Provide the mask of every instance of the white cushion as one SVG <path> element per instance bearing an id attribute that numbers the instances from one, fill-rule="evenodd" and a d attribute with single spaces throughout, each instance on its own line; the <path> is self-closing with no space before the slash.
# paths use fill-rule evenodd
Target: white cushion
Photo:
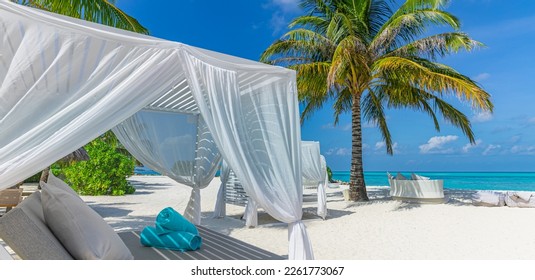
<path id="1" fill-rule="evenodd" d="M 478 191 L 473 194 L 472 195 L 472 201 L 473 205 L 480 206 L 504 206 L 505 204 L 505 194 L 497 192 L 491 191 Z"/>
<path id="2" fill-rule="evenodd" d="M 407 180 L 407 178 L 405 176 L 398 172 L 395 178 L 397 180 Z"/>
<path id="3" fill-rule="evenodd" d="M 92 209 L 76 195 L 71 192 L 49 186 L 47 183 L 41 182 L 42 194 L 42 205 L 45 220 L 48 226 L 57 238 L 75 259 L 101 259 L 130 260 L 134 258 L 124 243 L 109 225 L 103 220 L 101 216 Z"/>
<path id="4" fill-rule="evenodd" d="M 530 199 L 532 194 L 528 192 L 515 192 L 511 194 L 524 202 L 529 202 Z"/>
<path id="5" fill-rule="evenodd" d="M 411 179 L 414 180 L 430 180 L 430 178 L 428 177 L 418 175 L 414 173 L 411 174 Z"/>

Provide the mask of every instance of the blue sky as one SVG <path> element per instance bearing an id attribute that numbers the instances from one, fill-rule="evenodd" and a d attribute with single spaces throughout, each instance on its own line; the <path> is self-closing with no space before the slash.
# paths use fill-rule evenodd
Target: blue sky
<path id="1" fill-rule="evenodd" d="M 460 130 L 442 121 L 441 132 L 435 131 L 432 121 L 425 114 L 408 110 L 387 111 L 388 122 L 395 144 L 395 156 L 387 155 L 377 128 L 365 124 L 363 130 L 365 171 L 535 171 L 535 79 L 533 67 L 535 60 L 535 0 L 519 0 L 512 2 L 501 0 L 453 0 L 446 9 L 461 19 L 462 31 L 469 33 L 471 37 L 485 44 L 484 48 L 468 53 L 463 52 L 446 58 L 441 61 L 478 81 L 483 88 L 491 94 L 495 109 L 493 115 L 472 111 L 470 106 L 459 102 L 453 98 L 449 101 L 471 118 L 477 141 L 477 145 L 470 145 Z M 134 17 L 149 30 L 152 36 L 158 37 L 254 60 L 274 41 L 287 31 L 287 25 L 290 20 L 301 13 L 297 4 L 298 0 L 248 0 L 214 1 L 186 0 L 179 1 L 117 0 L 116 5 Z M 350 115 L 343 115 L 338 126 L 334 127 L 332 110 L 328 104 L 302 125 L 302 139 L 320 141 L 322 153 L 333 170 L 349 170 L 351 144 Z"/>

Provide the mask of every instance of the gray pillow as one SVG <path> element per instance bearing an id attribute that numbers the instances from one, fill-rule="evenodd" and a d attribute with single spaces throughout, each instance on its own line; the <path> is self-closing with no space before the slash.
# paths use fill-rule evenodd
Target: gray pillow
<path id="1" fill-rule="evenodd" d="M 41 192 L 34 192 L 17 206 L 0 218 L 0 236 L 20 258 L 27 260 L 66 260 L 73 259 L 60 242 L 56 238 L 45 223 L 41 203 Z"/>
<path id="2" fill-rule="evenodd" d="M 78 195 L 70 186 L 60 179 L 53 175 L 53 174 L 50 170 L 47 182 L 48 185 L 52 185 L 65 191 L 74 195 L 78 196 Z"/>
<path id="3" fill-rule="evenodd" d="M 42 192 L 42 202 L 44 217 L 48 226 L 57 238 L 75 259 L 100 259 L 129 260 L 133 259 L 132 254 L 121 239 L 107 223 L 102 218 L 102 217 L 82 201 L 78 196 L 62 189 L 49 186 L 47 183 L 41 182 Z"/>

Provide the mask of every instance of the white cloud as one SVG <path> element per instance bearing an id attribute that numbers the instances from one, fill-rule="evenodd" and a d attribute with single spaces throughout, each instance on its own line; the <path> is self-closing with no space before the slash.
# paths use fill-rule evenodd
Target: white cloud
<path id="1" fill-rule="evenodd" d="M 279 36 L 281 31 L 285 29 L 290 21 L 300 10 L 299 4 L 300 0 L 270 0 L 261 6 L 265 9 L 273 10 L 273 13 L 269 23 L 273 31 L 272 34 L 275 36 Z"/>
<path id="2" fill-rule="evenodd" d="M 489 79 L 491 75 L 488 73 L 481 73 L 476 76 L 472 79 L 478 82 L 479 82 Z"/>
<path id="3" fill-rule="evenodd" d="M 386 146 L 385 142 L 384 141 L 382 142 L 377 142 L 375 145 L 375 150 L 378 150 Z"/>
<path id="4" fill-rule="evenodd" d="M 321 129 L 333 129 L 334 127 L 335 126 L 331 123 L 327 123 L 329 124 L 325 124 L 321 126 Z"/>
<path id="5" fill-rule="evenodd" d="M 501 149 L 501 145 L 499 145 L 489 144 L 485 150 L 483 151 L 482 155 L 487 155 L 491 154 L 494 150 L 498 150 Z"/>
<path id="6" fill-rule="evenodd" d="M 321 129 L 339 129 L 343 131 L 350 131 L 351 129 L 351 123 L 350 123 L 343 125 L 339 125 L 335 126 L 333 123 L 329 123 L 321 126 Z"/>
<path id="7" fill-rule="evenodd" d="M 386 143 L 383 141 L 379 142 L 376 142 L 374 150 L 377 151 L 379 151 L 383 149 L 383 148 L 386 149 Z M 395 153 L 399 153 L 398 147 L 398 143 L 396 142 L 395 141 L 392 145 L 393 152 Z"/>
<path id="8" fill-rule="evenodd" d="M 328 151 L 324 154 L 329 155 L 346 156 L 351 155 L 351 150 L 347 148 L 341 148 L 335 147 L 337 148 L 332 148 L 328 150 Z"/>
<path id="9" fill-rule="evenodd" d="M 480 147 L 483 141 L 481 139 L 477 139 L 475 142 L 475 144 L 467 143 L 462 149 L 464 153 L 468 153 L 469 151 L 470 150 L 474 148 Z"/>
<path id="10" fill-rule="evenodd" d="M 336 151 L 336 155 L 345 156 L 345 155 L 349 155 L 351 154 L 351 150 L 346 148 L 340 148 Z"/>
<path id="11" fill-rule="evenodd" d="M 287 27 L 288 21 L 285 17 L 281 12 L 274 12 L 270 20 L 270 25 L 273 30 L 272 34 L 275 35 L 276 35 L 282 31 L 283 29 Z"/>
<path id="12" fill-rule="evenodd" d="M 362 128 L 375 128 L 376 126 L 376 124 L 372 122 L 365 122 L 362 124 Z"/>
<path id="13" fill-rule="evenodd" d="M 271 0 L 270 3 L 272 5 L 279 8 L 280 9 L 285 13 L 295 12 L 299 11 L 299 6 L 300 0 Z"/>
<path id="14" fill-rule="evenodd" d="M 429 139 L 427 143 L 419 146 L 420 153 L 425 154 L 442 154 L 453 153 L 453 148 L 445 148 L 444 146 L 448 143 L 458 140 L 458 136 L 454 135 L 448 135 L 446 136 L 436 136 Z"/>
<path id="15" fill-rule="evenodd" d="M 513 145 L 515 146 L 511 147 L 510 152 L 514 154 L 525 155 L 535 155 L 535 146 L 531 146 Z"/>
<path id="16" fill-rule="evenodd" d="M 515 135 L 511 137 L 510 140 L 511 143 L 515 144 L 519 142 L 520 142 L 522 137 L 519 135 Z"/>
<path id="17" fill-rule="evenodd" d="M 472 118 L 472 122 L 478 123 L 487 122 L 491 120 L 492 120 L 493 116 L 492 113 L 485 111 L 475 114 Z"/>

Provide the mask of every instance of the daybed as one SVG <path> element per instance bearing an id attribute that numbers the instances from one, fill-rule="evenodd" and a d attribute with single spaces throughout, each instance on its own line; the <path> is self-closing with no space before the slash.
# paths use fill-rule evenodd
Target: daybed
<path id="1" fill-rule="evenodd" d="M 444 202 L 443 180 L 431 180 L 431 179 L 413 174 L 411 179 L 405 177 L 398 173 L 396 177 L 391 176 L 388 173 L 388 178 L 390 186 L 390 194 L 393 199 L 399 200 L 419 202 L 440 203 Z"/>
<path id="2" fill-rule="evenodd" d="M 0 237 L 21 259 L 36 260 L 67 260 L 76 259 L 59 240 L 46 223 L 42 207 L 41 191 L 32 194 L 0 219 Z M 203 243 L 201 249 L 195 251 L 183 252 L 141 246 L 139 239 L 139 233 L 133 232 L 124 232 L 116 234 L 115 238 L 92 236 L 92 243 L 101 243 L 108 242 L 111 238 L 114 243 L 123 243 L 118 246 L 125 246 L 131 255 L 125 259 L 131 259 L 150 260 L 197 259 L 224 260 L 251 260 L 284 259 L 280 256 L 230 237 L 218 233 L 197 225 Z M 102 258 L 109 259 L 110 254 L 105 253 Z M 100 246 L 97 251 L 109 250 Z M 4 259 L 6 254 L 0 254 Z"/>

